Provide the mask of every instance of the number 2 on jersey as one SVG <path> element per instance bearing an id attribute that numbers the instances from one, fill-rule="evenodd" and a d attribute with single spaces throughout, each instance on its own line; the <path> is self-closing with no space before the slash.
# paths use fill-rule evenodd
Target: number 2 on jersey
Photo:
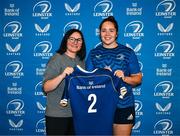
<path id="1" fill-rule="evenodd" d="M 90 94 L 88 97 L 88 101 L 92 101 L 92 102 L 89 107 L 88 109 L 88 113 L 96 113 L 97 111 L 97 109 L 93 108 L 96 103 L 97 99 L 96 95 L 94 94 Z"/>

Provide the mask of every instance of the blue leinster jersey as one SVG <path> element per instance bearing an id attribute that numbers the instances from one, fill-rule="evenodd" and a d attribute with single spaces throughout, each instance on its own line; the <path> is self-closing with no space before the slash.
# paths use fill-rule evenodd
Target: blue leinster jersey
<path id="1" fill-rule="evenodd" d="M 68 98 L 69 99 L 70 99 L 71 108 L 72 108 L 73 117 L 74 121 L 75 131 L 77 135 L 112 135 L 112 128 L 115 109 L 116 109 L 118 100 L 120 97 L 124 97 L 118 92 L 121 90 L 126 90 L 124 86 L 123 88 L 122 82 L 123 84 L 122 80 L 113 75 L 113 73 L 108 70 L 102 69 L 95 69 L 94 71 L 90 72 L 84 70 L 78 66 L 74 69 L 74 72 L 68 76 L 66 77 L 66 81 L 64 93 L 61 100 L 61 105 L 66 106 Z"/>
<path id="2" fill-rule="evenodd" d="M 115 72 L 117 70 L 121 70 L 124 72 L 125 76 L 129 76 L 132 74 L 136 74 L 140 72 L 140 69 L 138 61 L 136 56 L 133 50 L 127 47 L 120 44 L 115 48 L 111 49 L 109 49 L 105 48 L 101 45 L 91 50 L 88 57 L 86 61 L 86 69 L 88 70 L 92 70 L 96 68 L 108 68 L 112 70 L 112 72 Z M 123 108 L 124 108 L 135 105 L 134 104 L 134 97 L 132 92 L 132 88 L 130 85 L 126 84 L 127 85 L 127 89 L 128 91 L 126 95 L 123 99 L 119 99 L 118 106 L 118 107 Z"/>

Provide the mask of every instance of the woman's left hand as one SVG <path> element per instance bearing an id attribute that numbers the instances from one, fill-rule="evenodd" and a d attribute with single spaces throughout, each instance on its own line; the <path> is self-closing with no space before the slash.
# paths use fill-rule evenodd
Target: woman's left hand
<path id="1" fill-rule="evenodd" d="M 121 70 L 116 70 L 114 73 L 114 75 L 120 78 L 124 79 L 124 72 Z"/>

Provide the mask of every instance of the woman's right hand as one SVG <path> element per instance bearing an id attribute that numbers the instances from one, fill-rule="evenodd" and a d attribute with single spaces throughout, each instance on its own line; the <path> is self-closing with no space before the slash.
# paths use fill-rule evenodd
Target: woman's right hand
<path id="1" fill-rule="evenodd" d="M 63 76 L 64 74 L 64 77 L 67 75 L 71 74 L 74 70 L 72 67 L 69 67 L 65 68 L 62 74 Z"/>

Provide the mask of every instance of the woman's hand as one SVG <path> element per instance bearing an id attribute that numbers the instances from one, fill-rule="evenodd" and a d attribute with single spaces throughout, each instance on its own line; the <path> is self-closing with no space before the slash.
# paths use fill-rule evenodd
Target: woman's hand
<path id="1" fill-rule="evenodd" d="M 124 72 L 121 70 L 116 70 L 114 73 L 114 75 L 120 78 L 122 78 L 123 82 L 125 77 L 124 75 Z"/>
<path id="2" fill-rule="evenodd" d="M 63 74 L 65 78 L 66 75 L 70 75 L 74 70 L 72 67 L 69 67 L 65 68 L 65 69 L 62 74 L 62 76 Z"/>

